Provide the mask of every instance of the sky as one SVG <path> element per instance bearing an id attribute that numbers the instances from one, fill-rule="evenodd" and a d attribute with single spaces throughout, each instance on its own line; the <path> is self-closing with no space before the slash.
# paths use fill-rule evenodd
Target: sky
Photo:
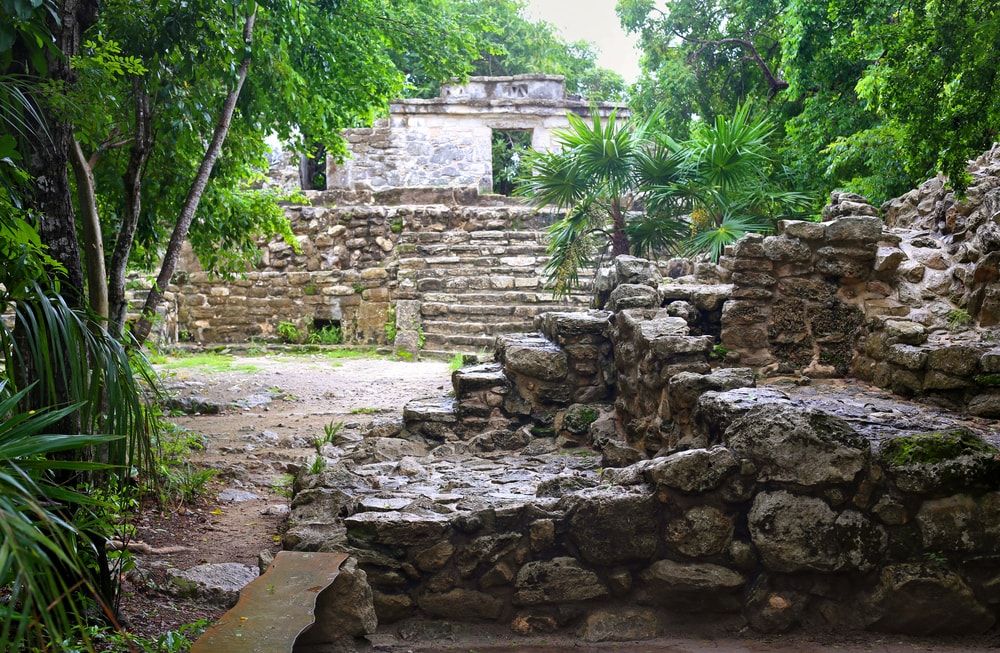
<path id="1" fill-rule="evenodd" d="M 554 25 L 568 41 L 586 40 L 595 44 L 599 50 L 598 64 L 622 74 L 628 82 L 634 82 L 639 73 L 639 53 L 635 46 L 637 39 L 632 35 L 627 35 L 622 28 L 615 11 L 616 0 L 528 0 L 527 14 L 530 18 L 544 20 Z"/>

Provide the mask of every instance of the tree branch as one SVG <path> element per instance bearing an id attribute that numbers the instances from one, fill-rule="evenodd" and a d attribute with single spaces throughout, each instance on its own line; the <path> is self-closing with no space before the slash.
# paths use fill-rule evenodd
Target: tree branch
<path id="1" fill-rule="evenodd" d="M 227 95 L 212 138 L 190 188 L 166 249 L 160 271 L 154 285 L 148 293 L 140 316 L 133 331 L 137 346 L 141 346 L 149 336 L 154 316 L 173 275 L 183 245 L 215 164 L 219 157 L 230 127 L 238 99 L 247 76 L 251 61 L 251 49 L 254 25 L 257 13 L 257 3 L 246 19 L 243 32 L 246 53 L 239 67 L 235 85 Z"/>
<path id="2" fill-rule="evenodd" d="M 689 63 L 700 57 L 705 49 L 732 46 L 739 47 L 745 51 L 748 58 L 756 64 L 764 76 L 769 89 L 768 100 L 772 99 L 777 93 L 788 88 L 789 83 L 773 72 L 756 47 L 750 40 L 739 38 L 726 38 L 710 40 L 691 39 L 680 34 L 674 30 L 675 34 L 687 42 L 699 45 L 688 57 Z"/>

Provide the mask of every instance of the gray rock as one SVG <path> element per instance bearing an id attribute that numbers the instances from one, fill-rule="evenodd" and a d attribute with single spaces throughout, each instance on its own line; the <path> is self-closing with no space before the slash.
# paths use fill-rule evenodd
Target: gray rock
<path id="1" fill-rule="evenodd" d="M 727 443 L 734 452 L 749 459 L 757 466 L 759 481 L 792 483 L 804 486 L 853 482 L 867 465 L 870 453 L 868 442 L 856 433 L 846 421 L 823 412 L 787 406 L 756 407 L 731 424 L 724 435 Z"/>
<path id="2" fill-rule="evenodd" d="M 436 594 L 423 594 L 417 600 L 418 605 L 423 611 L 432 616 L 445 619 L 452 619 L 464 621 L 471 620 L 495 620 L 499 617 L 503 609 L 503 602 L 487 593 L 457 588 L 444 593 Z"/>
<path id="3" fill-rule="evenodd" d="M 916 564 L 895 564 L 883 569 L 877 586 L 870 597 L 870 629 L 913 635 L 942 635 L 946 634 L 965 635 L 985 632 L 991 628 L 996 620 L 993 614 L 977 600 L 973 592 L 959 575 L 950 570 L 935 566 Z"/>
<path id="4" fill-rule="evenodd" d="M 222 503 L 237 503 L 256 500 L 260 498 L 258 495 L 248 491 L 231 488 L 227 488 L 218 493 L 217 500 Z"/>
<path id="5" fill-rule="evenodd" d="M 872 570 L 882 558 L 887 544 L 887 536 L 883 528 L 860 513 L 852 510 L 837 512 L 820 498 L 799 496 L 784 491 L 760 493 L 756 496 L 749 514 L 749 528 L 752 540 L 760 555 L 764 566 L 771 571 L 784 572 L 808 571 L 831 572 L 850 570 L 865 572 Z"/>
<path id="6" fill-rule="evenodd" d="M 784 392 L 770 387 L 761 388 L 739 388 L 723 392 L 707 391 L 699 398 L 695 409 L 694 420 L 696 427 L 706 434 L 709 444 L 721 443 L 723 435 L 733 421 L 758 406 L 767 406 L 790 405 L 794 403 Z"/>
<path id="7" fill-rule="evenodd" d="M 769 236 L 763 239 L 762 245 L 765 256 L 771 260 L 784 263 L 808 261 L 811 256 L 811 250 L 806 244 L 797 239 L 780 236 Z"/>
<path id="8" fill-rule="evenodd" d="M 657 548 L 658 505 L 655 498 L 646 491 L 633 491 L 618 487 L 606 488 L 602 487 L 583 491 L 571 497 L 567 503 L 572 506 L 567 521 L 567 536 L 578 548 L 583 559 L 592 564 L 611 565 L 653 558 Z"/>
<path id="9" fill-rule="evenodd" d="M 403 419 L 399 416 L 377 416 L 372 421 L 364 437 L 373 438 L 396 438 L 401 433 L 403 426 Z"/>
<path id="10" fill-rule="evenodd" d="M 1000 418 L 1000 393 L 996 392 L 991 392 L 977 395 L 968 401 L 967 410 L 971 415 L 992 419 Z"/>
<path id="11" fill-rule="evenodd" d="M 1000 492 L 990 492 L 978 497 L 962 494 L 925 501 L 917 512 L 916 518 L 925 550 L 945 552 L 970 553 L 1000 553 Z"/>
<path id="12" fill-rule="evenodd" d="M 610 439 L 606 439 L 598 445 L 601 452 L 601 466 L 606 469 L 611 468 L 620 468 L 627 467 L 645 459 L 645 455 L 640 451 L 615 440 Z"/>
<path id="13" fill-rule="evenodd" d="M 882 229 L 882 221 L 876 217 L 843 217 L 832 221 L 825 224 L 826 231 L 825 236 L 828 241 L 874 242 L 879 239 Z"/>
<path id="14" fill-rule="evenodd" d="M 682 515 L 668 522 L 665 529 L 665 538 L 668 544 L 677 551 L 690 557 L 702 557 L 720 554 L 728 548 L 733 534 L 734 527 L 733 520 L 713 506 L 697 506 L 688 510 Z"/>
<path id="15" fill-rule="evenodd" d="M 885 321 L 883 327 L 888 343 L 901 343 L 911 345 L 920 345 L 927 341 L 927 335 L 926 328 L 921 324 L 907 320 L 894 320 L 890 319 Z"/>
<path id="16" fill-rule="evenodd" d="M 344 522 L 350 539 L 365 543 L 389 546 L 415 546 L 439 541 L 447 532 L 449 525 L 449 516 L 430 512 L 361 512 L 346 518 Z"/>
<path id="17" fill-rule="evenodd" d="M 621 284 L 611 291 L 607 306 L 607 310 L 616 312 L 621 310 L 641 308 L 657 308 L 660 303 L 660 298 L 655 288 L 640 284 Z"/>
<path id="18" fill-rule="evenodd" d="M 502 356 L 504 370 L 545 381 L 557 381 L 565 378 L 568 372 L 568 360 L 565 350 L 541 336 L 517 334 L 509 336 L 503 336 L 498 339 L 498 355 Z"/>
<path id="19" fill-rule="evenodd" d="M 931 350 L 928 355 L 927 365 L 928 369 L 939 371 L 954 376 L 963 377 L 973 373 L 979 362 L 980 351 L 973 347 L 954 345 Z"/>
<path id="20" fill-rule="evenodd" d="M 175 594 L 206 600 L 227 608 L 232 607 L 237 602 L 241 590 L 258 576 L 258 571 L 254 567 L 236 562 L 203 564 L 181 571 L 169 572 L 168 581 Z"/>
<path id="21" fill-rule="evenodd" d="M 613 264 L 614 273 L 617 284 L 640 284 L 657 287 L 662 277 L 655 263 L 648 260 L 626 255 L 619 255 L 614 259 Z"/>
<path id="22" fill-rule="evenodd" d="M 619 608 L 600 608 L 588 614 L 581 627 L 580 638 L 588 642 L 621 641 L 639 641 L 656 638 L 662 631 L 663 625 L 659 613 L 652 609 L 639 607 L 623 607 Z"/>
<path id="23" fill-rule="evenodd" d="M 375 632 L 378 624 L 374 602 L 373 592 L 369 584 L 366 572 L 358 566 L 358 561 L 354 558 L 348 558 L 341 566 L 339 573 L 329 587 L 322 591 L 317 600 L 315 624 L 297 639 L 297 643 L 316 644 L 335 642 L 348 638 L 362 637 Z"/>
<path id="24" fill-rule="evenodd" d="M 525 564 L 516 575 L 514 603 L 518 605 L 535 605 L 554 604 L 584 601 L 607 596 L 608 591 L 595 573 L 583 567 L 573 557 L 560 557 L 545 561 L 535 561 Z"/>
<path id="25" fill-rule="evenodd" d="M 661 560 L 654 563 L 640 573 L 640 578 L 648 592 L 653 596 L 666 598 L 672 595 L 710 594 L 736 592 L 745 585 L 746 579 L 741 573 L 723 566 L 707 563 L 682 563 L 670 560 Z"/>
<path id="26" fill-rule="evenodd" d="M 1000 451 L 969 431 L 957 429 L 904 436 L 885 441 L 879 451 L 879 459 L 889 475 L 899 489 L 906 493 L 944 495 L 981 489 L 987 490 L 1000 488 Z"/>
<path id="27" fill-rule="evenodd" d="M 725 478 L 737 470 L 738 464 L 731 451 L 720 445 L 709 449 L 694 449 L 675 453 L 665 457 L 653 459 L 643 466 L 643 473 L 649 483 L 692 493 L 706 492 L 719 486 Z"/>

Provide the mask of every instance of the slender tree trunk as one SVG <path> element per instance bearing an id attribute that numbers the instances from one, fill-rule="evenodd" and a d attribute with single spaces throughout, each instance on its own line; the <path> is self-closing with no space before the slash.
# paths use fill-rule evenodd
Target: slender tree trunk
<path id="1" fill-rule="evenodd" d="M 126 271 L 140 216 L 142 182 L 146 165 L 152 149 L 153 141 L 149 98 L 141 78 L 132 79 L 135 105 L 135 127 L 128 165 L 123 176 L 124 192 L 124 211 L 110 263 L 108 283 L 109 307 L 109 332 L 116 338 L 121 338 L 127 313 L 127 303 L 125 295 Z"/>
<path id="2" fill-rule="evenodd" d="M 250 66 L 250 50 L 256 13 L 256 5 L 245 21 L 243 34 L 247 49 L 247 53 L 240 66 L 234 87 L 227 96 L 212 138 L 187 196 L 165 252 L 161 268 L 154 285 L 147 296 L 140 317 L 133 330 L 137 345 L 141 346 L 147 338 L 151 330 L 153 318 L 174 273 L 183 243 L 187 235 L 200 201 L 229 130 L 236 105 Z"/>
<path id="3" fill-rule="evenodd" d="M 616 256 L 630 253 L 630 245 L 626 231 L 625 217 L 619 200 L 615 199 L 612 203 L 611 210 L 613 220 L 612 241 L 612 255 Z"/>
<path id="4" fill-rule="evenodd" d="M 93 171 L 78 141 L 73 137 L 70 153 L 70 162 L 75 174 L 78 206 L 82 214 L 82 225 L 88 296 L 89 304 L 93 312 L 102 322 L 106 322 L 108 317 L 108 288 L 105 267 L 103 239 L 95 191 Z"/>

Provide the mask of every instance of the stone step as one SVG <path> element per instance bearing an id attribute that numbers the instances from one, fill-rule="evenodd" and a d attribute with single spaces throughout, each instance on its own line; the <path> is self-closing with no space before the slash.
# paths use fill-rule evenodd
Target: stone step
<path id="1" fill-rule="evenodd" d="M 429 350 L 468 353 L 486 352 L 487 358 L 495 343 L 497 337 L 486 335 L 450 334 L 425 333 L 425 347 Z"/>
<path id="2" fill-rule="evenodd" d="M 416 399 L 406 403 L 403 409 L 403 422 L 408 426 L 413 424 L 430 422 L 437 423 L 453 423 L 457 421 L 457 406 L 455 398 L 450 396 Z"/>
<path id="3" fill-rule="evenodd" d="M 493 322 L 483 321 L 471 322 L 436 320 L 424 320 L 422 325 L 426 337 L 431 334 L 459 334 L 482 335 L 496 335 L 504 333 L 513 333 L 523 331 L 531 326 L 533 320 L 529 318 L 521 321 L 501 321 Z"/>
<path id="4" fill-rule="evenodd" d="M 482 390 L 486 390 L 497 387 L 505 387 L 509 385 L 509 381 L 500 363 L 487 363 L 457 370 L 452 377 L 453 386 L 456 397 L 460 400 L 470 393 Z"/>
<path id="5" fill-rule="evenodd" d="M 572 307 L 589 305 L 591 298 L 589 294 L 572 295 L 569 299 L 554 299 L 552 293 L 547 291 L 537 291 L 498 290 L 490 293 L 473 292 L 469 293 L 443 292 L 423 292 L 423 301 L 449 304 L 484 305 L 494 305 L 498 304 L 509 305 L 537 304 L 556 307 Z"/>
<path id="6" fill-rule="evenodd" d="M 423 231 L 419 232 L 404 230 L 400 235 L 400 242 L 421 244 L 422 243 L 446 243 L 450 241 L 455 242 L 480 242 L 484 243 L 509 242 L 547 242 L 548 235 L 545 231 L 531 230 L 485 230 L 473 231 L 455 230 L 440 232 Z"/>
<path id="7" fill-rule="evenodd" d="M 505 316 L 513 316 L 517 318 L 530 319 L 539 314 L 555 310 L 569 308 L 573 309 L 577 307 L 568 307 L 564 305 L 552 306 L 542 304 L 520 305 L 445 304 L 440 303 L 424 303 L 421 307 L 422 315 L 427 318 L 432 318 L 443 316 L 454 316 L 459 319 L 468 316 L 480 316 L 484 319 Z"/>

